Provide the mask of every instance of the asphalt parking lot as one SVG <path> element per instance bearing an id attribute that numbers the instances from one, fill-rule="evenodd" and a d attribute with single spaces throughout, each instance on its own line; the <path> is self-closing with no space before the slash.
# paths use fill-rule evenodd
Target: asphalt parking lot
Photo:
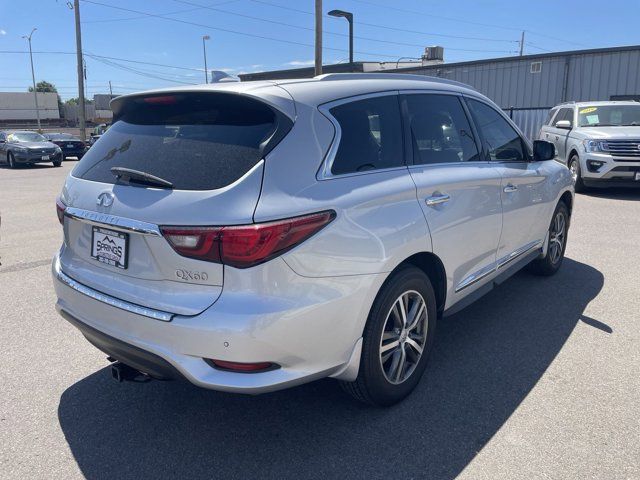
<path id="1" fill-rule="evenodd" d="M 522 272 L 475 304 L 440 323 L 428 372 L 414 394 L 401 404 L 388 410 L 360 406 L 344 396 L 335 382 L 328 380 L 254 398 L 206 391 L 181 383 L 117 384 L 111 380 L 104 355 L 89 345 L 82 336 L 55 313 L 49 264 L 62 239 L 53 201 L 75 161 L 66 161 L 62 168 L 0 169 L 0 258 L 0 478 L 72 479 L 77 478 L 351 478 L 516 479 L 549 478 L 640 479 L 640 191 L 615 190 L 577 196 L 565 263 L 557 276 L 543 279 Z"/>

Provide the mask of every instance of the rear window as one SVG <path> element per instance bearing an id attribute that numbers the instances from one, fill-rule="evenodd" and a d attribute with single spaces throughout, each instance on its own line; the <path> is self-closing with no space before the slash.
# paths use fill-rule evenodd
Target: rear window
<path id="1" fill-rule="evenodd" d="M 290 129 L 290 121 L 262 102 L 235 94 L 221 93 L 188 93 L 138 98 L 125 103 L 116 114 L 115 122 L 89 150 L 75 168 L 73 175 L 82 179 L 113 184 L 119 182 L 109 169 L 113 167 L 122 167 L 147 173 L 171 182 L 176 190 L 211 190 L 225 187 L 240 178 L 259 162 L 274 139 L 282 137 L 281 131 Z"/>

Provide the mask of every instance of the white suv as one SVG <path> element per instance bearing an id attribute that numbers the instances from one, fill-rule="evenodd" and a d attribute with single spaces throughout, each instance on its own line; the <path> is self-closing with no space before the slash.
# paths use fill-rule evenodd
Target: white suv
<path id="1" fill-rule="evenodd" d="M 554 146 L 539 140 L 532 147 L 496 105 L 469 87 L 450 81 L 411 75 L 347 74 L 278 82 L 252 82 L 161 90 L 124 96 L 113 100 L 114 123 L 68 176 L 56 208 L 64 230 L 64 244 L 52 263 L 58 311 L 114 362 L 112 373 L 118 379 L 183 377 L 200 387 L 242 393 L 258 393 L 285 388 L 323 377 L 340 379 L 348 392 L 366 402 L 385 406 L 403 399 L 419 382 L 432 346 L 437 318 L 460 310 L 525 265 L 542 275 L 554 274 L 562 263 L 573 201 L 573 182 L 567 167 L 551 160 Z"/>
<path id="2" fill-rule="evenodd" d="M 640 187 L 640 103 L 633 101 L 604 101 L 602 102 L 572 102 L 558 105 L 551 110 L 539 134 L 539 138 L 554 143 L 557 159 L 568 166 L 574 178 L 576 191 L 580 192 L 589 187 L 618 186 Z"/>

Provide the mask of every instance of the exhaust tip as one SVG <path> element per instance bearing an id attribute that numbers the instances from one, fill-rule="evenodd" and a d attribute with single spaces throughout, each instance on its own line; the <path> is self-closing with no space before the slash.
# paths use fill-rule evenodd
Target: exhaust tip
<path id="1" fill-rule="evenodd" d="M 145 373 L 131 367 L 125 364 L 118 362 L 116 362 L 111 365 L 111 376 L 116 382 L 121 383 L 125 381 L 129 381 L 139 383 L 145 383 L 151 380 L 151 377 Z"/>

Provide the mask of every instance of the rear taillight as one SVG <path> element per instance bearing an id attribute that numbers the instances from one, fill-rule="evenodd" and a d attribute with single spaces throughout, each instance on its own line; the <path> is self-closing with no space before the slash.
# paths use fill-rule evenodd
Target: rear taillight
<path id="1" fill-rule="evenodd" d="M 161 231 L 176 252 L 187 257 L 224 264 L 240 268 L 247 268 L 267 261 L 294 247 L 318 232 L 335 218 L 335 211 L 325 211 L 319 213 L 270 222 L 249 225 L 222 227 L 161 227 Z"/>
<path id="2" fill-rule="evenodd" d="M 66 209 L 66 205 L 61 201 L 60 197 L 56 197 L 56 211 L 58 219 L 61 225 L 65 224 L 64 223 L 64 214 Z"/>

